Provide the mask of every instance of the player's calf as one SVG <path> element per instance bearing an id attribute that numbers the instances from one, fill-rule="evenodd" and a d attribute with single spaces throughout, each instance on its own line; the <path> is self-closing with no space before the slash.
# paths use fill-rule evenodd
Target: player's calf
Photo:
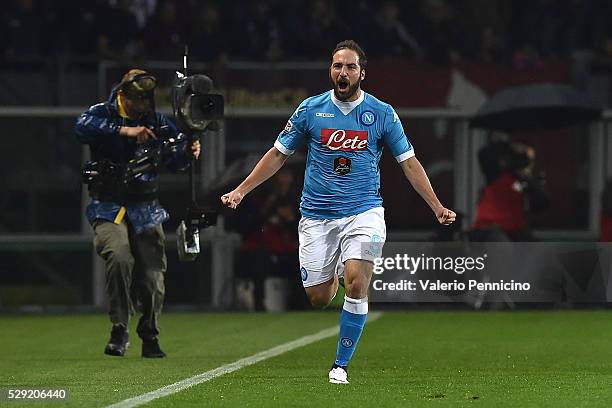
<path id="1" fill-rule="evenodd" d="M 336 359 L 329 375 L 330 382 L 338 384 L 343 384 L 348 383 L 347 372 L 348 365 L 354 353 L 364 328 L 367 319 L 368 311 L 368 301 L 367 294 L 372 272 L 371 271 L 371 266 L 367 261 L 350 259 L 345 264 L 345 286 L 346 292 L 343 306 L 340 317 L 340 324 Z"/>
<path id="2" fill-rule="evenodd" d="M 364 276 L 359 276 L 357 277 L 353 277 L 345 280 L 345 291 L 346 295 L 352 298 L 357 299 L 361 299 L 367 297 L 370 279 Z"/>

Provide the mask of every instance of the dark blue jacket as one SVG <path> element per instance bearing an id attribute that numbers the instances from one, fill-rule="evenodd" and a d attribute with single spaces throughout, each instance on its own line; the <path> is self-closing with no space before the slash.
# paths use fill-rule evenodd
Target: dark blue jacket
<path id="1" fill-rule="evenodd" d="M 142 154 L 145 148 L 162 141 L 162 135 L 157 134 L 158 140 L 142 144 L 137 144 L 135 139 L 126 137 L 119 134 L 120 126 L 146 126 L 157 129 L 167 125 L 168 131 L 165 137 L 176 137 L 178 132 L 174 124 L 161 114 L 155 112 L 155 117 L 147 120 L 131 120 L 120 116 L 117 103 L 117 89 L 113 89 L 107 102 L 96 104 L 80 115 L 76 122 L 75 131 L 77 139 L 82 143 L 90 145 L 92 161 L 109 160 L 117 164 L 122 165 Z M 93 198 L 86 210 L 86 215 L 90 223 L 98 219 L 120 223 L 122 216 L 126 215 L 137 233 L 165 222 L 169 217 L 167 211 L 162 207 L 157 199 L 123 203 L 103 198 L 97 199 Z M 166 153 L 162 158 L 162 164 L 171 170 L 181 170 L 189 166 L 190 157 L 187 140 Z M 158 177 L 156 171 L 151 171 L 140 176 L 133 184 L 137 187 L 138 183 L 156 182 Z"/>

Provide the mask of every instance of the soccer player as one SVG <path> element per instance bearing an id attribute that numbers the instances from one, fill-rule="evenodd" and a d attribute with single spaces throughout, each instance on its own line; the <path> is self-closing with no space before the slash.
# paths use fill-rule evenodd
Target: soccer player
<path id="1" fill-rule="evenodd" d="M 373 269 L 373 259 L 381 255 L 386 232 L 380 187 L 380 174 L 378 165 L 384 144 L 388 146 L 410 183 L 431 208 L 439 223 L 447 226 L 455 220 L 456 214 L 442 205 L 433 190 L 426 174 L 405 134 L 399 118 L 392 107 L 361 90 L 361 82 L 365 79 L 366 55 L 357 43 L 349 39 L 339 43 L 333 51 L 330 72 L 333 90 L 304 100 L 292 115 L 271 149 L 265 154 L 245 180 L 232 191 L 221 196 L 222 203 L 235 210 L 246 195 L 277 172 L 292 153 L 302 145 L 307 145 L 308 149 L 303 191 L 300 208 L 302 216 L 298 226 L 300 271 L 306 293 L 311 303 L 318 307 L 326 307 L 335 296 L 340 278 L 344 279 L 346 293 L 341 317 L 336 359 L 329 373 L 329 382 L 339 384 L 348 384 L 347 368 L 365 325 L 368 311 L 368 291 Z"/>

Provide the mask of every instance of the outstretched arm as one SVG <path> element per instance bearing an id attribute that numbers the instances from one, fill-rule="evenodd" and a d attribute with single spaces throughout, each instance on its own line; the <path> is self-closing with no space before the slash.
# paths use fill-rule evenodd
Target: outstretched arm
<path id="1" fill-rule="evenodd" d="M 274 175 L 283 165 L 288 156 L 280 152 L 276 147 L 272 147 L 259 161 L 252 171 L 241 184 L 232 191 L 223 195 L 221 198 L 223 204 L 231 208 L 236 209 L 244 197 L 250 192 L 265 181 Z"/>
<path id="2" fill-rule="evenodd" d="M 446 208 L 441 204 L 432 188 L 431 184 L 425 171 L 421 164 L 415 156 L 401 162 L 399 163 L 406 177 L 416 191 L 425 201 L 433 211 L 439 223 L 444 225 L 448 225 L 455 221 L 456 215 L 453 211 Z"/>

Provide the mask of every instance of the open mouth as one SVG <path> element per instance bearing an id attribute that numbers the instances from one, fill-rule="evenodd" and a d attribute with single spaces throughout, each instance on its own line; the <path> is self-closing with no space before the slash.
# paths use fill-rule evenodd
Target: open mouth
<path id="1" fill-rule="evenodd" d="M 339 79 L 337 85 L 338 89 L 341 91 L 346 91 L 349 87 L 349 81 L 345 79 Z"/>

